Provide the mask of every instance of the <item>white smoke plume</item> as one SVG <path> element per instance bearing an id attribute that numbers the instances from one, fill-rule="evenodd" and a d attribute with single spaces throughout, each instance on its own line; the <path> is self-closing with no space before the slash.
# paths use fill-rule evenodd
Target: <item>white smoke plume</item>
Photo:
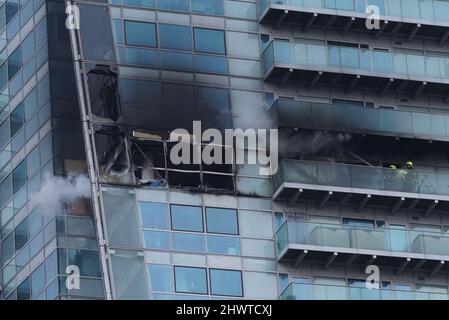
<path id="1" fill-rule="evenodd" d="M 54 214 L 60 209 L 63 203 L 73 201 L 81 197 L 90 198 L 91 196 L 91 189 L 90 182 L 87 176 L 83 175 L 74 175 L 70 174 L 66 177 L 56 176 L 46 176 L 39 191 L 31 197 L 31 204 L 41 207 L 43 213 Z"/>

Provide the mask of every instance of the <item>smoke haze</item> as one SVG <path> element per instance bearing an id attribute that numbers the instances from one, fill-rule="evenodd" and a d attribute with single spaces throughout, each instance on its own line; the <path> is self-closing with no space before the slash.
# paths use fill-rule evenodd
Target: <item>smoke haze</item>
<path id="1" fill-rule="evenodd" d="M 40 190 L 32 196 L 30 204 L 40 206 L 44 213 L 53 214 L 59 210 L 64 202 L 70 202 L 82 197 L 91 198 L 91 189 L 90 182 L 87 176 L 81 175 L 68 175 L 67 177 L 53 176 L 46 176 Z"/>

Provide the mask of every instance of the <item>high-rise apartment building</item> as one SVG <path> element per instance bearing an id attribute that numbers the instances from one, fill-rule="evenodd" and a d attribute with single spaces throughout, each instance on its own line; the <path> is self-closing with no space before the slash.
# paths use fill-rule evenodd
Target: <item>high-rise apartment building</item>
<path id="1" fill-rule="evenodd" d="M 168 0 L 16 1 L 7 1 L 0 7 L 1 85 L 0 159 L 1 293 L 2 299 L 357 299 L 449 299 L 449 151 L 449 16 L 449 0 Z M 232 143 L 214 141 L 214 157 L 224 159 L 229 153 L 234 161 L 173 163 L 180 144 L 170 136 L 177 128 L 189 131 L 181 137 L 191 140 L 195 121 L 200 121 L 203 132 L 207 129 L 278 129 L 279 168 L 266 175 L 266 164 L 242 164 L 235 160 L 240 150 Z M 190 151 L 209 152 L 211 146 L 206 138 L 202 143 L 182 144 Z M 79 288 L 69 284 L 71 266 L 80 270 Z M 244 153 L 249 157 L 258 152 L 247 142 Z M 90 182 L 81 177 L 88 172 Z"/>

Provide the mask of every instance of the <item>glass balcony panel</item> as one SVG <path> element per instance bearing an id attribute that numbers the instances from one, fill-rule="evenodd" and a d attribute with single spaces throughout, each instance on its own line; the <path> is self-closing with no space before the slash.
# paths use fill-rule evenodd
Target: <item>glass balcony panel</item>
<path id="1" fill-rule="evenodd" d="M 303 4 L 304 7 L 315 8 L 322 8 L 322 0 L 302 0 Z"/>
<path id="2" fill-rule="evenodd" d="M 271 42 L 268 46 L 264 51 L 262 55 L 263 61 L 264 73 L 266 73 L 271 67 L 274 63 L 274 47 L 275 43 Z"/>
<path id="3" fill-rule="evenodd" d="M 435 173 L 434 175 L 435 185 L 434 189 L 430 189 L 435 193 L 440 194 L 449 195 L 449 174 L 445 173 Z"/>
<path id="4" fill-rule="evenodd" d="M 407 230 L 402 226 L 393 226 L 390 228 L 370 228 L 336 224 L 309 223 L 297 221 L 287 221 L 276 234 L 278 253 L 282 251 L 288 244 L 308 245 L 315 246 L 372 250 L 422 254 L 444 255 L 449 256 L 449 238 L 438 232 L 428 232 L 411 230 Z"/>
<path id="5" fill-rule="evenodd" d="M 322 300 L 348 300 L 348 292 L 346 287 L 328 286 L 323 286 L 323 288 L 315 291 L 313 292 L 321 291 L 320 294 L 324 294 L 326 298 Z"/>
<path id="6" fill-rule="evenodd" d="M 430 118 L 430 114 L 420 113 L 414 113 L 412 114 L 413 128 L 415 133 L 426 135 L 431 135 L 432 133 L 431 123 Z"/>
<path id="7" fill-rule="evenodd" d="M 309 240 L 309 244 L 313 245 L 317 245 L 333 247 L 352 248 L 352 244 L 350 230 L 345 228 L 339 225 L 334 226 L 330 225 L 316 225 L 312 228 L 308 228 L 310 229 Z"/>
<path id="8" fill-rule="evenodd" d="M 366 189 L 370 189 L 385 190 L 384 184 L 383 169 L 381 168 L 366 167 L 360 166 L 352 166 L 351 169 L 352 187 Z"/>
<path id="9" fill-rule="evenodd" d="M 391 73 L 395 73 L 399 75 L 419 77 L 429 77 L 441 79 L 449 78 L 449 58 L 434 56 L 383 51 L 381 50 L 370 50 L 347 47 L 332 46 L 304 43 L 299 43 L 282 40 L 273 40 L 269 47 L 264 51 L 263 56 L 265 71 L 269 70 L 273 64 L 289 64 L 315 66 L 332 66 L 346 68 L 357 69 L 384 74 L 384 77 L 390 77 Z M 270 48 L 272 43 L 274 47 L 274 58 L 270 53 Z"/>
<path id="10" fill-rule="evenodd" d="M 437 183 L 437 175 L 432 172 L 426 172 L 410 171 L 404 177 L 404 186 L 408 192 L 414 192 L 428 194 L 436 194 L 434 193 L 443 194 L 447 194 L 449 185 L 441 185 L 442 189 L 440 190 L 438 189 L 439 187 Z M 444 174 L 441 174 L 442 179 L 444 176 Z"/>
<path id="11" fill-rule="evenodd" d="M 313 231 L 313 225 L 311 226 L 307 224 L 301 223 L 295 224 L 294 227 L 290 227 L 290 223 L 286 223 L 285 226 L 287 231 L 288 237 L 288 243 L 293 244 L 308 244 L 315 245 L 319 244 L 321 240 L 321 236 L 320 231 L 316 234 L 316 238 L 310 237 L 310 232 Z"/>
<path id="12" fill-rule="evenodd" d="M 374 5 L 378 7 L 381 15 L 385 15 L 385 13 L 386 13 L 384 0 L 369 0 L 367 1 L 368 5 Z"/>
<path id="13" fill-rule="evenodd" d="M 349 290 L 349 294 L 350 300 L 380 300 L 380 298 L 381 290 L 375 290 L 362 287 L 350 287 Z"/>
<path id="14" fill-rule="evenodd" d="M 308 58 L 307 54 L 308 50 L 306 44 L 300 43 L 295 43 L 293 46 L 293 52 L 294 62 L 295 64 L 306 65 L 308 64 Z"/>
<path id="15" fill-rule="evenodd" d="M 341 61 L 340 48 L 335 46 L 330 46 L 328 47 L 329 57 L 329 61 L 330 65 L 335 66 L 339 66 L 341 65 Z"/>
<path id="16" fill-rule="evenodd" d="M 434 9 L 435 17 L 436 21 L 447 22 L 449 21 L 449 15 L 447 14 L 449 11 L 449 2 L 445 0 L 436 0 L 434 4 L 435 4 L 435 11 Z"/>
<path id="17" fill-rule="evenodd" d="M 403 252 L 408 252 L 409 250 L 409 245 L 408 232 L 402 228 L 401 229 L 393 227 L 386 232 L 386 250 L 390 251 Z"/>
<path id="18" fill-rule="evenodd" d="M 391 0 L 386 3 L 387 7 L 387 15 L 390 16 L 397 17 L 401 17 L 402 13 L 401 4 L 401 0 Z"/>
<path id="19" fill-rule="evenodd" d="M 419 19 L 427 21 L 431 23 L 447 23 L 449 19 L 446 13 L 449 11 L 449 6 L 447 0 L 270 0 L 264 0 L 259 2 L 259 7 L 261 14 L 269 4 L 284 5 L 317 9 L 332 9 L 351 12 L 366 13 L 366 6 L 373 5 L 379 7 L 381 16 L 386 16 L 396 18 L 395 20 L 399 20 L 404 19 L 410 21 Z"/>
<path id="20" fill-rule="evenodd" d="M 287 223 L 284 223 L 284 224 L 278 231 L 276 235 L 278 253 L 279 253 L 291 242 L 289 238 L 288 232 L 288 228 Z"/>
<path id="21" fill-rule="evenodd" d="M 285 169 L 285 175 L 284 173 L 285 182 L 292 182 L 301 181 L 302 183 L 311 184 L 317 183 L 317 168 L 315 163 L 311 162 L 307 162 L 295 163 L 291 162 L 287 164 L 287 167 L 283 169 Z"/>
<path id="22" fill-rule="evenodd" d="M 425 76 L 426 74 L 424 56 L 422 55 L 414 55 L 411 54 L 407 55 L 407 62 L 409 76 L 410 75 Z"/>
<path id="23" fill-rule="evenodd" d="M 361 51 L 360 49 L 360 68 L 364 70 L 370 71 L 372 70 L 371 61 L 371 51 L 362 49 Z"/>
<path id="24" fill-rule="evenodd" d="M 446 128 L 445 117 L 442 115 L 435 115 L 431 114 L 430 117 L 431 126 L 431 130 L 430 134 L 431 136 L 435 136 L 444 137 L 446 134 Z"/>
<path id="25" fill-rule="evenodd" d="M 348 287 L 340 285 L 310 284 L 290 283 L 280 297 L 281 300 L 381 300 L 449 300 L 449 295 L 445 293 L 434 292 L 406 291 L 411 289 L 405 286 L 397 286 L 396 290 L 388 289 L 369 289 L 362 286 Z"/>
<path id="26" fill-rule="evenodd" d="M 325 46 L 319 45 L 307 45 L 307 57 L 308 63 L 309 65 L 322 66 L 327 65 L 327 51 Z M 297 58 L 295 56 L 295 62 Z"/>
<path id="27" fill-rule="evenodd" d="M 387 250 L 385 238 L 384 230 L 378 229 L 364 229 L 351 229 L 351 242 L 353 243 L 353 247 L 360 249 L 377 250 Z"/>
<path id="28" fill-rule="evenodd" d="M 434 8 L 433 4 L 433 0 L 420 0 L 420 18 L 423 19 L 431 21 L 435 21 Z"/>
<path id="29" fill-rule="evenodd" d="M 391 57 L 390 53 L 381 51 L 373 51 L 373 61 L 374 71 L 382 73 L 391 73 Z"/>
<path id="30" fill-rule="evenodd" d="M 311 286 L 308 284 L 294 284 L 296 285 L 290 286 L 293 289 L 289 292 L 291 295 L 292 299 L 289 300 L 310 300 L 311 298 Z"/>
<path id="31" fill-rule="evenodd" d="M 316 125 L 325 128 L 338 128 L 345 129 L 345 113 L 341 112 L 341 108 L 336 107 L 336 108 L 331 107 L 325 104 L 314 104 L 312 109 L 312 116 L 310 120 L 314 121 Z"/>
<path id="32" fill-rule="evenodd" d="M 449 77 L 449 58 L 440 58 L 440 65 L 442 65 L 441 70 L 442 75 L 446 78 Z"/>
<path id="33" fill-rule="evenodd" d="M 275 59 L 277 63 L 292 64 L 293 62 L 291 47 L 291 43 L 287 41 L 274 41 L 274 51 Z"/>
<path id="34" fill-rule="evenodd" d="M 347 107 L 345 112 L 347 120 L 347 127 L 362 130 L 368 130 L 379 131 L 380 127 L 379 111 L 374 109 L 355 107 Z"/>
<path id="35" fill-rule="evenodd" d="M 402 10 L 402 16 L 405 18 L 409 18 L 416 19 L 420 18 L 420 13 L 419 4 L 418 0 L 401 0 Z"/>
<path id="36" fill-rule="evenodd" d="M 360 67 L 359 62 L 359 50 L 355 48 L 343 47 L 341 47 L 341 64 L 343 67 L 354 68 L 358 68 Z"/>
<path id="37" fill-rule="evenodd" d="M 425 67 L 427 71 L 428 76 L 433 77 L 439 78 L 444 77 L 444 76 L 445 75 L 441 74 L 440 65 L 440 58 L 436 57 L 425 57 Z"/>
<path id="38" fill-rule="evenodd" d="M 340 10 L 344 10 L 355 11 L 355 5 L 353 1 L 354 0 L 336 0 L 336 9 Z"/>
<path id="39" fill-rule="evenodd" d="M 449 255 L 449 238 L 445 238 L 437 236 L 435 236 L 428 234 L 430 235 L 421 235 L 416 238 L 416 240 L 422 240 L 422 246 L 424 247 L 427 254 L 442 255 Z"/>
<path id="40" fill-rule="evenodd" d="M 449 173 L 439 172 L 431 172 L 400 169 L 393 169 L 378 167 L 372 167 L 356 165 L 350 165 L 320 162 L 315 162 L 295 160 L 282 160 L 278 171 L 273 178 L 275 188 L 278 188 L 283 182 L 323 185 L 329 185 L 341 187 L 347 187 L 380 190 L 427 194 L 449 195 Z"/>
<path id="41" fill-rule="evenodd" d="M 393 72 L 399 74 L 403 75 L 407 75 L 408 74 L 407 67 L 407 59 L 405 54 L 399 53 L 394 53 L 392 54 L 393 58 Z"/>
<path id="42" fill-rule="evenodd" d="M 410 113 L 399 112 L 392 110 L 379 110 L 380 125 L 380 129 L 385 131 L 394 133 L 407 132 L 413 132 L 412 126 L 411 117 Z"/>
<path id="43" fill-rule="evenodd" d="M 323 185 L 333 185 L 337 181 L 343 186 L 350 187 L 351 185 L 350 175 L 350 171 L 348 167 L 334 164 L 317 163 L 317 170 L 318 184 Z"/>

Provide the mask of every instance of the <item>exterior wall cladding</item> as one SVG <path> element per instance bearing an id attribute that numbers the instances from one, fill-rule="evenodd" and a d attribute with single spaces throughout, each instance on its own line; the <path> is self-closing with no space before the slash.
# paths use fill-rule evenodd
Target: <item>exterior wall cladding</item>
<path id="1" fill-rule="evenodd" d="M 0 6 L 1 87 L 0 154 L 1 298 L 6 299 L 310 299 L 449 299 L 449 156 L 446 145 L 449 141 L 449 0 L 349 0 L 345 1 L 305 0 L 148 0 L 72 1 L 79 9 L 80 30 L 66 29 L 65 1 L 9 0 Z M 174 144 L 167 137 L 174 128 L 191 129 L 193 120 L 202 120 L 202 128 L 279 128 L 279 171 L 271 176 L 259 176 L 259 165 L 172 165 L 167 157 Z M 89 172 L 93 190 L 91 200 L 80 198 L 60 203 L 53 215 L 31 200 L 49 174 L 63 176 Z M 80 289 L 66 289 L 66 265 L 77 265 L 81 273 Z M 381 10 L 378 29 L 367 30 L 365 8 L 373 3 Z M 380 267 L 380 290 L 368 290 L 365 285 L 369 265 Z"/>

